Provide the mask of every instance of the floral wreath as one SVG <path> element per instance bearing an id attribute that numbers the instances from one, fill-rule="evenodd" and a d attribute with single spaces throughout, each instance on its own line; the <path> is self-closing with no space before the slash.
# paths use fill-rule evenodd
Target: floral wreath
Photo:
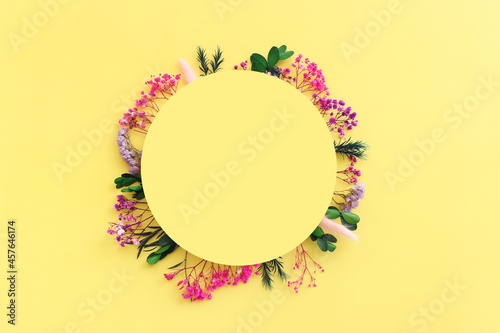
<path id="1" fill-rule="evenodd" d="M 268 53 L 267 59 L 256 52 L 250 56 L 251 70 L 271 75 L 288 83 L 309 97 L 312 104 L 316 106 L 331 131 L 337 133 L 339 138 L 333 142 L 336 153 L 348 158 L 349 164 L 345 169 L 337 171 L 337 178 L 349 187 L 333 192 L 332 203 L 319 224 L 309 237 L 323 252 L 333 252 L 336 248 L 337 237 L 325 231 L 356 240 L 357 236 L 353 232 L 361 218 L 351 211 L 357 208 L 365 193 L 365 185 L 357 181 L 362 172 L 354 167 L 358 159 L 364 159 L 368 145 L 360 140 L 345 139 L 346 133 L 358 125 L 356 114 L 350 107 L 346 107 L 344 101 L 331 98 L 322 70 L 313 62 L 299 54 L 289 68 L 277 67 L 278 63 L 293 56 L 294 51 L 287 51 L 286 44 L 279 47 L 273 46 Z M 130 134 L 135 133 L 147 135 L 149 126 L 160 109 L 159 104 L 166 101 L 178 91 L 181 75 L 160 74 L 145 82 L 147 88 L 135 102 L 135 106 L 128 108 L 119 121 L 120 127 L 117 139 L 120 154 L 129 167 L 129 172 L 115 179 L 116 188 L 129 195 L 118 195 L 114 207 L 119 213 L 117 222 L 111 222 L 108 231 L 120 246 L 132 245 L 138 248 L 137 258 L 144 252 L 150 252 L 146 260 L 152 266 L 179 248 L 178 244 L 157 224 L 145 198 L 141 176 L 141 151 L 132 144 Z M 306 250 L 308 239 L 296 247 L 294 269 L 298 274 L 298 279 L 290 281 L 281 257 L 257 265 L 235 266 L 224 265 L 197 258 L 197 262 L 188 264 L 188 252 L 185 251 L 184 260 L 168 268 L 171 272 L 163 274 L 168 281 L 180 276 L 178 285 L 185 299 L 198 300 L 211 299 L 213 291 L 220 287 L 230 285 L 234 286 L 241 282 L 246 283 L 251 276 L 260 274 L 264 288 L 271 289 L 275 274 L 297 292 L 308 278 L 308 287 L 316 287 L 314 273 L 318 270 L 325 271 Z M 197 59 L 202 76 L 212 75 L 222 69 L 221 65 L 224 61 L 221 50 L 218 46 L 210 60 L 205 49 L 197 46 Z M 186 61 L 179 59 L 181 69 L 187 85 L 198 77 Z M 234 66 L 234 70 L 249 70 L 248 60 Z M 340 224 L 334 221 L 340 218 Z"/>

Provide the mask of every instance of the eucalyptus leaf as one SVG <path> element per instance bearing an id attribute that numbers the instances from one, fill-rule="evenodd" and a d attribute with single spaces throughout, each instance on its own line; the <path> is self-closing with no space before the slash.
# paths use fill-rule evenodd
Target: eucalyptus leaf
<path id="1" fill-rule="evenodd" d="M 130 186 L 129 189 L 133 191 L 138 191 L 142 189 L 142 185 L 138 185 L 136 186 Z"/>
<path id="2" fill-rule="evenodd" d="M 253 65 L 254 64 L 259 63 L 263 65 L 264 67 L 264 68 L 268 66 L 267 61 L 264 56 L 261 55 L 257 53 L 255 53 L 251 55 L 250 59 Z"/>
<path id="3" fill-rule="evenodd" d="M 115 179 L 116 188 L 118 189 L 123 187 L 131 185 L 136 182 L 137 182 L 137 179 L 135 178 L 131 178 L 119 177 Z"/>
<path id="4" fill-rule="evenodd" d="M 360 221 L 360 217 L 357 215 L 353 213 L 347 212 L 342 212 L 341 214 L 346 222 L 350 224 L 356 224 Z"/>
<path id="5" fill-rule="evenodd" d="M 339 218 L 340 214 L 340 211 L 336 208 L 329 208 L 326 213 L 325 215 L 330 219 L 333 220 Z"/>
<path id="6" fill-rule="evenodd" d="M 337 242 L 337 240 L 333 235 L 329 234 L 325 234 L 321 237 L 328 242 L 333 242 L 333 243 Z"/>
<path id="7" fill-rule="evenodd" d="M 328 242 L 322 238 L 318 238 L 317 241 L 318 246 L 323 252 L 327 251 L 328 247 Z"/>
<path id="8" fill-rule="evenodd" d="M 320 237 L 324 235 L 324 231 L 319 227 L 315 227 L 317 228 L 313 231 L 312 235 L 318 237 Z"/>
<path id="9" fill-rule="evenodd" d="M 264 73 L 266 72 L 266 68 L 263 64 L 256 62 L 258 63 L 252 63 L 252 68 L 251 66 L 252 71 L 254 71 Z"/>
<path id="10" fill-rule="evenodd" d="M 347 223 L 343 216 L 341 214 L 340 218 L 342 225 L 346 227 L 348 229 L 352 231 L 355 231 L 357 228 L 357 224 L 353 224 Z"/>
<path id="11" fill-rule="evenodd" d="M 272 67 L 276 65 L 280 58 L 280 56 L 278 48 L 275 46 L 273 46 L 270 50 L 268 54 L 268 67 Z"/>
<path id="12" fill-rule="evenodd" d="M 290 58 L 292 55 L 293 57 L 294 52 L 292 51 L 286 51 L 288 52 L 281 53 L 279 56 L 279 60 L 284 60 Z"/>
<path id="13" fill-rule="evenodd" d="M 332 244 L 333 243 L 328 243 L 328 250 L 329 252 L 333 252 L 336 248 L 336 245 Z"/>

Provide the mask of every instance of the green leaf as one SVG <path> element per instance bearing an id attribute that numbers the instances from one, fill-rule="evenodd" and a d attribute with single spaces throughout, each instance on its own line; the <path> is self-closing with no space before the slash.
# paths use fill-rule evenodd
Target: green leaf
<path id="1" fill-rule="evenodd" d="M 173 269 L 179 266 L 184 263 L 184 260 L 175 265 L 168 268 L 169 269 Z"/>
<path id="2" fill-rule="evenodd" d="M 318 238 L 317 241 L 318 246 L 323 252 L 327 251 L 328 247 L 328 245 L 327 241 L 322 238 Z"/>
<path id="3" fill-rule="evenodd" d="M 310 236 L 309 236 L 312 241 L 314 242 L 320 237 L 315 236 L 311 234 Z"/>
<path id="4" fill-rule="evenodd" d="M 130 186 L 129 189 L 133 191 L 138 191 L 142 189 L 142 185 L 138 185 L 136 186 Z"/>
<path id="5" fill-rule="evenodd" d="M 161 246 L 165 246 L 170 244 L 175 243 L 169 236 L 165 234 L 159 240 L 159 245 Z"/>
<path id="6" fill-rule="evenodd" d="M 259 63 L 263 65 L 265 67 L 269 66 L 268 65 L 266 60 L 265 57 L 257 53 L 253 53 L 250 58 L 252 64 Z"/>
<path id="7" fill-rule="evenodd" d="M 169 249 L 164 252 L 160 254 L 160 260 L 164 259 L 167 255 L 171 253 L 176 249 L 178 248 L 178 246 L 176 243 L 175 245 L 170 247 Z"/>
<path id="8" fill-rule="evenodd" d="M 256 64 L 252 64 L 252 71 L 256 72 L 265 73 L 266 71 L 266 67 L 260 63 L 258 62 L 254 63 Z"/>
<path id="9" fill-rule="evenodd" d="M 286 50 L 287 46 L 285 45 L 281 45 L 283 46 L 280 46 L 278 50 L 279 50 L 280 55 L 286 52 Z"/>
<path id="10" fill-rule="evenodd" d="M 294 53 L 293 51 L 290 51 L 283 53 L 279 55 L 279 60 L 284 60 L 290 58 Z"/>
<path id="11" fill-rule="evenodd" d="M 332 244 L 333 243 L 328 243 L 328 250 L 329 252 L 333 252 L 336 248 L 336 245 Z"/>
<path id="12" fill-rule="evenodd" d="M 357 224 L 360 220 L 359 216 L 353 213 L 347 212 L 342 212 L 341 214 L 346 222 L 350 224 Z"/>
<path id="13" fill-rule="evenodd" d="M 135 178 L 119 177 L 114 180 L 117 189 L 127 186 L 128 186 L 138 181 L 137 180 L 136 178 Z"/>
<path id="14" fill-rule="evenodd" d="M 266 67 L 260 63 L 253 63 L 251 68 L 253 72 L 254 71 L 264 73 L 266 72 Z"/>
<path id="15" fill-rule="evenodd" d="M 332 206 L 330 207 L 329 207 L 325 215 L 330 219 L 335 220 L 333 219 L 337 219 L 340 216 L 340 212 L 336 207 Z"/>
<path id="16" fill-rule="evenodd" d="M 134 191 L 130 190 L 130 188 L 124 188 L 120 191 L 123 192 L 132 192 Z"/>
<path id="17" fill-rule="evenodd" d="M 124 173 L 120 176 L 126 178 L 135 178 L 140 180 L 141 178 L 141 176 L 139 175 L 133 175 L 129 173 Z"/>
<path id="18" fill-rule="evenodd" d="M 278 48 L 275 46 L 273 46 L 270 50 L 268 54 L 268 67 L 272 67 L 276 65 L 280 58 L 280 56 Z"/>
<path id="19" fill-rule="evenodd" d="M 343 216 L 341 214 L 340 219 L 341 221 L 343 226 L 344 226 L 348 229 L 352 231 L 355 231 L 357 228 L 357 224 L 353 224 L 347 223 Z"/>
<path id="20" fill-rule="evenodd" d="M 328 242 L 333 242 L 333 243 L 337 242 L 337 240 L 333 235 L 329 234 L 325 234 L 321 237 Z"/>
<path id="21" fill-rule="evenodd" d="M 168 250 L 171 246 L 171 244 L 169 244 L 159 249 L 158 251 L 154 252 L 154 254 L 160 254 Z"/>
<path id="22" fill-rule="evenodd" d="M 147 263 L 153 265 L 155 264 L 159 261 L 161 254 L 151 253 L 147 258 Z"/>
<path id="23" fill-rule="evenodd" d="M 140 192 L 137 192 L 136 199 L 139 200 L 144 199 L 145 197 L 144 191 L 141 190 Z"/>
<path id="24" fill-rule="evenodd" d="M 324 235 L 324 234 L 323 230 L 319 227 L 315 227 L 317 228 L 313 231 L 312 235 L 318 237 L 320 237 Z"/>

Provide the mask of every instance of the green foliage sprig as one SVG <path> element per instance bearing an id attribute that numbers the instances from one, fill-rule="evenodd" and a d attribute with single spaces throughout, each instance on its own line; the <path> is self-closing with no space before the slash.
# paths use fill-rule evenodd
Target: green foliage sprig
<path id="1" fill-rule="evenodd" d="M 137 258 L 139 257 L 142 251 L 147 252 L 153 251 L 147 258 L 147 262 L 150 264 L 156 264 L 160 260 L 161 260 L 178 248 L 178 244 L 169 237 L 161 228 L 162 227 L 153 226 L 147 228 L 151 231 L 142 232 L 141 236 L 145 237 L 141 241 L 138 247 L 138 251 Z"/>
<path id="2" fill-rule="evenodd" d="M 199 68 L 203 74 L 200 76 L 206 76 L 215 73 L 222 68 L 220 67 L 224 60 L 225 59 L 221 57 L 223 52 L 218 45 L 217 48 L 212 56 L 213 60 L 208 60 L 206 50 L 199 46 L 197 48 L 197 60 L 200 64 Z"/>
<path id="3" fill-rule="evenodd" d="M 267 262 L 261 263 L 258 269 L 262 279 L 262 283 L 264 287 L 268 289 L 272 289 L 273 280 L 272 277 L 277 273 L 282 281 L 287 281 L 288 275 L 284 272 L 283 263 L 278 259 L 274 259 Z"/>
<path id="4" fill-rule="evenodd" d="M 336 153 L 349 157 L 349 155 L 362 159 L 366 159 L 366 150 L 369 149 L 369 145 L 361 140 L 351 141 L 351 137 L 339 143 L 334 142 L 334 146 L 336 150 Z"/>
<path id="5" fill-rule="evenodd" d="M 142 184 L 142 179 L 140 175 L 133 175 L 128 173 L 124 173 L 119 177 L 114 180 L 117 189 L 122 188 L 121 192 L 134 192 L 133 197 L 139 200 L 144 199 L 145 196 Z M 139 185 L 129 186 L 137 182 L 139 182 Z"/>
<path id="6" fill-rule="evenodd" d="M 357 224 L 360 220 L 359 216 L 353 213 L 349 212 L 341 212 L 338 208 L 334 206 L 330 206 L 327 210 L 325 215 L 328 219 L 333 220 L 340 218 L 342 225 L 348 229 L 352 231 L 357 230 Z M 312 234 L 309 236 L 311 240 L 316 242 L 319 248 L 324 252 L 328 251 L 333 252 L 336 248 L 335 244 L 338 240 L 333 235 L 325 233 L 320 227 L 316 227 Z"/>
<path id="7" fill-rule="evenodd" d="M 310 236 L 311 240 L 316 242 L 319 248 L 324 252 L 328 251 L 332 252 L 336 249 L 336 245 L 332 243 L 337 243 L 337 239 L 332 235 L 324 232 L 320 227 L 316 227 L 316 228 Z"/>
<path id="8" fill-rule="evenodd" d="M 360 220 L 359 216 L 351 212 L 341 212 L 338 208 L 334 206 L 330 206 L 327 210 L 326 214 L 325 214 L 327 218 L 331 219 L 329 220 L 334 220 L 340 217 L 341 223 L 347 228 L 352 231 L 356 230 L 357 228 L 357 224 Z"/>
<path id="9" fill-rule="evenodd" d="M 199 46 L 197 46 L 197 60 L 200 64 L 199 68 L 202 72 L 203 73 L 202 76 L 207 75 L 208 75 L 209 71 L 208 62 L 206 52 L 207 51 Z"/>
<path id="10" fill-rule="evenodd" d="M 263 56 L 257 53 L 253 53 L 250 58 L 252 65 L 251 70 L 254 71 L 265 73 L 269 72 L 271 75 L 279 77 L 281 73 L 276 65 L 279 60 L 283 60 L 287 59 L 295 53 L 292 51 L 286 51 L 287 47 L 286 45 L 283 45 L 279 47 L 274 46 L 269 50 L 267 59 Z"/>

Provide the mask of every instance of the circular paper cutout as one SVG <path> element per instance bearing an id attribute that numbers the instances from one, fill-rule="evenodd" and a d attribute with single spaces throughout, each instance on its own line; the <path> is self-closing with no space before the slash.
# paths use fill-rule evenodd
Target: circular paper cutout
<path id="1" fill-rule="evenodd" d="M 336 179 L 336 157 L 331 135 L 322 117 L 307 97 L 288 84 L 268 75 L 255 72 L 236 71 L 219 73 L 200 78 L 183 88 L 168 101 L 157 115 L 147 134 L 142 155 L 142 179 L 147 201 L 156 220 L 174 241 L 194 255 L 213 262 L 231 265 L 245 265 L 265 262 L 285 254 L 306 239 L 319 223 L 329 206 Z"/>

